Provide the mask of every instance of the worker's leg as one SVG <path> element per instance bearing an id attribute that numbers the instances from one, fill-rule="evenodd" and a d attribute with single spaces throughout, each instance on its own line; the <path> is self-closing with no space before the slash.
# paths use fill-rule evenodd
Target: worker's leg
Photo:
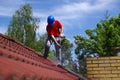
<path id="1" fill-rule="evenodd" d="M 58 63 L 59 64 L 61 65 L 61 48 L 60 48 L 55 44 L 56 56 Z M 61 43 L 59 42 L 61 41 L 57 40 L 59 44 Z"/>
<path id="2" fill-rule="evenodd" d="M 48 38 L 46 41 L 45 49 L 44 54 L 44 58 L 47 59 L 49 51 L 51 44 L 52 44 L 50 39 Z"/>

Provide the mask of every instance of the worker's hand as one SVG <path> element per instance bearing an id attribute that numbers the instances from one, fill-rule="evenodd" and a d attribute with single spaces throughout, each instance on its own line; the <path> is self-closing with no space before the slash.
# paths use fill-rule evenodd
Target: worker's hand
<path id="1" fill-rule="evenodd" d="M 60 38 L 65 38 L 65 36 L 62 32 L 60 35 Z"/>
<path id="2" fill-rule="evenodd" d="M 56 39 L 53 35 L 51 36 L 55 44 L 58 48 L 61 48 L 61 46 L 57 41 Z"/>
<path id="3" fill-rule="evenodd" d="M 56 46 L 59 48 L 61 48 L 61 45 L 58 43 L 56 43 Z"/>
<path id="4" fill-rule="evenodd" d="M 61 32 L 60 37 L 63 37 L 65 35 L 62 33 Z"/>

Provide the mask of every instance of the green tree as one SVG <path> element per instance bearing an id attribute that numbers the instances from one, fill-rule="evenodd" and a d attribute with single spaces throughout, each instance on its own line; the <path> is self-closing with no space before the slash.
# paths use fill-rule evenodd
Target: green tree
<path id="1" fill-rule="evenodd" d="M 76 44 L 75 53 L 77 56 L 77 62 L 76 60 L 77 68 L 75 69 L 78 69 L 78 73 L 83 74 L 83 76 L 87 76 L 85 75 L 86 73 L 86 58 L 88 57 L 92 57 L 107 56 L 111 56 L 115 55 L 116 52 L 112 50 L 115 47 L 119 47 L 120 45 L 120 15 L 119 15 L 116 17 L 108 18 L 107 14 L 104 16 L 106 16 L 104 20 L 100 20 L 102 21 L 96 25 L 98 26 L 96 28 L 91 30 L 92 29 L 88 29 L 87 28 L 86 33 L 88 36 L 87 38 L 82 36 L 83 35 L 78 35 L 74 36 L 75 40 L 75 46 Z"/>
<path id="2" fill-rule="evenodd" d="M 63 65 L 66 65 L 70 63 L 72 52 L 73 44 L 67 39 L 63 39 L 61 42 L 62 48 L 61 48 L 62 62 Z"/>
<path id="3" fill-rule="evenodd" d="M 116 52 L 112 49 L 115 47 L 119 47 L 120 45 L 120 15 L 116 16 L 118 17 L 113 17 L 107 20 L 105 20 L 101 23 L 98 23 L 96 28 L 92 30 L 88 29 L 87 31 L 86 29 L 86 32 L 90 38 L 92 40 L 96 43 L 94 47 L 94 50 L 97 51 L 95 52 L 99 54 L 99 56 L 112 56 L 116 55 Z"/>
<path id="4" fill-rule="evenodd" d="M 36 29 L 40 26 L 36 25 L 41 21 L 37 18 L 34 18 L 32 14 L 32 9 L 30 5 L 28 4 L 26 4 L 18 10 L 16 12 L 13 16 L 11 21 L 9 25 L 9 27 L 6 34 L 11 37 L 18 41 L 19 41 L 25 44 L 25 45 L 30 47 L 34 49 L 35 48 L 35 44 L 37 40 L 36 39 Z"/>
<path id="5" fill-rule="evenodd" d="M 61 40 L 61 47 L 62 45 L 61 49 L 62 63 L 62 65 L 68 69 L 74 71 L 72 72 L 78 73 L 78 69 L 79 70 L 75 59 L 74 61 L 72 56 L 73 54 L 72 55 L 73 51 L 72 53 L 73 49 L 73 43 L 69 40 L 66 38 L 65 38 Z"/>
<path id="6" fill-rule="evenodd" d="M 74 41 L 76 46 L 75 51 L 76 56 L 77 54 L 77 59 L 75 65 L 76 63 L 77 68 L 76 66 L 77 72 L 77 73 L 82 74 L 80 75 L 86 76 L 87 72 L 86 74 L 87 70 L 86 72 L 86 58 L 92 56 L 97 56 L 97 55 L 94 50 L 94 46 L 95 42 L 93 40 L 87 39 L 88 38 L 81 36 L 83 35 L 78 35 L 74 36 L 75 41 Z"/>
<path id="7" fill-rule="evenodd" d="M 76 45 L 75 52 L 75 54 L 79 57 L 77 58 L 82 59 L 86 56 L 91 56 L 91 54 L 94 56 L 96 56 L 96 51 L 94 49 L 96 43 L 95 42 L 95 41 L 82 36 L 83 35 L 78 35 L 74 36 L 75 41 L 74 41 Z"/>
<path id="8" fill-rule="evenodd" d="M 37 44 L 36 51 L 43 53 L 42 54 L 44 53 L 46 38 L 47 40 L 47 34 L 45 33 L 46 34 L 38 35 L 39 39 L 37 41 L 36 46 Z"/>
<path id="9" fill-rule="evenodd" d="M 40 35 L 38 35 L 39 38 L 36 43 L 37 46 L 35 50 L 39 52 L 43 55 L 44 53 L 45 48 L 45 44 L 47 37 L 47 33 Z M 53 60 L 57 59 L 56 58 L 55 53 L 55 51 L 50 49 L 49 54 L 49 56 L 48 57 Z"/>

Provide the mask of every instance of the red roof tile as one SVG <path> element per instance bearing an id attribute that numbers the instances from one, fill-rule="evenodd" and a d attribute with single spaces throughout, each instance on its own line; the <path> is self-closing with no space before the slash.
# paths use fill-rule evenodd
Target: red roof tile
<path id="1" fill-rule="evenodd" d="M 57 67 L 54 63 L 53 64 L 50 60 L 46 59 L 43 58 L 42 55 L 39 54 L 35 51 L 14 40 L 8 37 L 3 35 L 4 34 L 0 34 L 0 80 L 9 80 L 11 78 L 14 80 L 16 80 L 26 78 L 30 80 L 36 80 L 40 79 L 47 80 L 84 80 L 81 77 L 75 74 L 74 74 L 67 70 L 63 68 Z"/>

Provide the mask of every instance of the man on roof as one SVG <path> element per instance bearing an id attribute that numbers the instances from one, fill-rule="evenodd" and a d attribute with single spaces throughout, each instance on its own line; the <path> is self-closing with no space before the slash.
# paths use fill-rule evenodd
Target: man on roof
<path id="1" fill-rule="evenodd" d="M 61 51 L 60 53 L 61 48 L 60 41 L 60 37 L 63 33 L 63 28 L 61 23 L 57 20 L 55 20 L 54 16 L 48 16 L 47 20 L 47 24 L 46 29 L 48 37 L 47 36 L 46 42 L 44 54 L 44 58 L 47 59 L 50 47 L 52 44 L 53 42 L 55 47 L 56 52 L 54 53 L 56 53 L 56 57 L 58 65 L 61 65 Z"/>

